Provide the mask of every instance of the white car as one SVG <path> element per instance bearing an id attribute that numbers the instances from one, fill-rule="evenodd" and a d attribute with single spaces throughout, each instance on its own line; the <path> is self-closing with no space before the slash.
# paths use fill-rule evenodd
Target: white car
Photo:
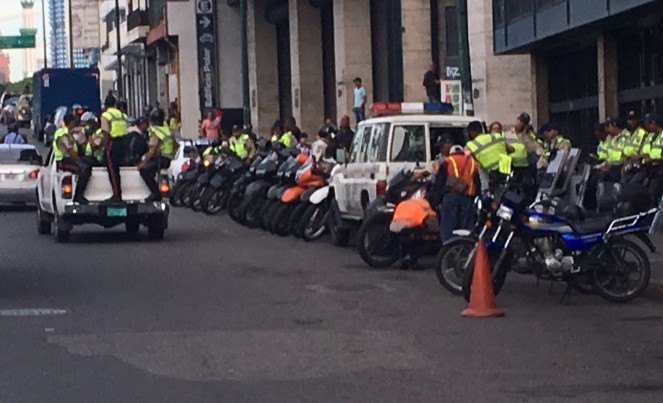
<path id="1" fill-rule="evenodd" d="M 175 157 L 171 162 L 168 172 L 171 184 L 174 184 L 180 173 L 188 168 L 192 158 L 195 159 L 199 154 L 199 150 L 204 148 L 210 144 L 210 141 L 206 139 L 199 139 L 195 141 L 187 139 L 178 139 L 180 146 L 176 152 Z"/>
<path id="2" fill-rule="evenodd" d="M 42 158 L 34 145 L 24 144 L 0 144 L 0 204 L 4 204 L 13 205 L 20 204 L 24 205 L 28 204 L 33 205 L 36 203 L 36 190 Z"/>
<path id="3" fill-rule="evenodd" d="M 437 152 L 434 146 L 439 136 L 446 134 L 451 135 L 457 143 L 464 144 L 466 138 L 465 130 L 468 124 L 478 118 L 464 116 L 440 114 L 416 114 L 388 116 L 369 119 L 360 123 L 353 141 L 352 149 L 346 161 L 336 158 L 343 164 L 334 173 L 331 183 L 335 200 L 332 207 L 333 216 L 331 232 L 336 245 L 344 247 L 348 243 L 351 229 L 360 225 L 370 204 L 379 195 L 385 194 L 388 181 L 402 169 L 425 169 L 431 171 Z"/>

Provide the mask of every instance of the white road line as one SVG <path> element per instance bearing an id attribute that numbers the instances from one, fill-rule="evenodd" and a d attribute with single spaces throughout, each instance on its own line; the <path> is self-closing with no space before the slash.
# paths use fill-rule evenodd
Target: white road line
<path id="1" fill-rule="evenodd" d="M 27 308 L 23 309 L 10 309 L 0 310 L 0 317 L 22 317 L 45 316 L 50 316 L 63 315 L 68 313 L 68 311 L 64 309 L 46 308 L 42 308 L 30 309 Z"/>

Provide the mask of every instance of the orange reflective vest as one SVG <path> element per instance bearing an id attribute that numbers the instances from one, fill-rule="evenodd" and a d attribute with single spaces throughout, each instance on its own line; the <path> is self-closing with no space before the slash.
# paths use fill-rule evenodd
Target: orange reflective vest
<path id="1" fill-rule="evenodd" d="M 444 158 L 447 168 L 447 176 L 458 178 L 467 184 L 467 188 L 463 194 L 470 196 L 476 196 L 476 187 L 474 181 L 474 177 L 477 173 L 478 165 L 473 157 L 463 154 L 455 154 Z"/>

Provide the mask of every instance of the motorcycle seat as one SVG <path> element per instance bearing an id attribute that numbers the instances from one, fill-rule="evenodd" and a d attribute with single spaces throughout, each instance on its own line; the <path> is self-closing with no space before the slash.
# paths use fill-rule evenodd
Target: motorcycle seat
<path id="1" fill-rule="evenodd" d="M 570 223 L 576 233 L 581 234 L 586 234 L 600 232 L 604 232 L 608 228 L 610 224 L 614 219 L 612 215 L 604 214 L 606 215 L 599 215 L 593 218 L 577 223 Z"/>

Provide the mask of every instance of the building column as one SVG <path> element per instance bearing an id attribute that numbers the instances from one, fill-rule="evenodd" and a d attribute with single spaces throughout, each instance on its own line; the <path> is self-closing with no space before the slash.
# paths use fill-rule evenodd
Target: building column
<path id="1" fill-rule="evenodd" d="M 597 43 L 598 83 L 599 121 L 604 122 L 608 116 L 617 116 L 619 112 L 618 93 L 617 56 L 617 48 L 614 37 L 606 34 L 598 36 Z"/>
<path id="2" fill-rule="evenodd" d="M 269 137 L 272 124 L 279 118 L 279 104 L 276 27 L 265 20 L 265 0 L 252 0 L 247 2 L 247 26 L 249 70 L 250 101 L 252 125 L 256 133 Z"/>
<path id="3" fill-rule="evenodd" d="M 403 74 L 404 96 L 404 101 L 409 102 L 423 102 L 426 98 L 424 89 L 422 86 L 422 81 L 423 75 L 431 61 L 431 51 L 430 0 L 409 0 L 401 2 L 402 28 L 403 26 L 402 42 Z"/>
<path id="4" fill-rule="evenodd" d="M 361 77 L 368 96 L 372 93 L 371 29 L 370 22 L 370 0 L 334 0 L 333 4 L 334 22 L 335 68 L 336 72 L 337 102 L 337 122 L 344 115 L 352 116 L 352 111 L 354 100 L 354 77 Z"/>
<path id="5" fill-rule="evenodd" d="M 532 124 L 535 128 L 550 120 L 549 108 L 548 85 L 548 70 L 547 61 L 542 57 L 532 52 L 531 57 L 532 97 L 532 109 L 534 113 Z"/>
<path id="6" fill-rule="evenodd" d="M 293 115 L 302 131 L 312 132 L 317 130 L 324 118 L 324 98 L 321 39 L 321 18 L 319 9 L 311 5 L 310 0 L 289 0 L 290 45 L 291 65 L 292 107 Z"/>
<path id="7" fill-rule="evenodd" d="M 219 66 L 217 67 L 219 95 L 218 93 L 219 106 L 224 109 L 235 109 L 242 108 L 243 97 L 242 92 L 241 47 L 241 21 L 239 8 L 229 6 L 227 1 L 217 2 L 217 13 L 216 17 L 217 31 L 217 58 Z M 262 24 L 267 24 L 263 19 Z M 247 1 L 247 5 L 253 1 Z"/>

